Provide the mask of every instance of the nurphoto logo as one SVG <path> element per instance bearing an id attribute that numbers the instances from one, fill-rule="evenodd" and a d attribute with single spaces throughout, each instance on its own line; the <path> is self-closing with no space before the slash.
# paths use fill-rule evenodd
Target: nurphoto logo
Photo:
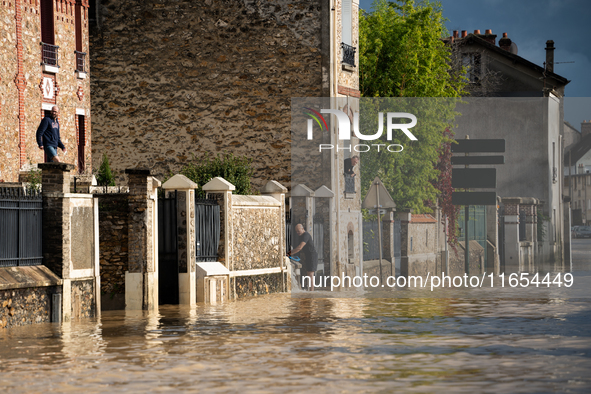
<path id="1" fill-rule="evenodd" d="M 331 109 L 320 109 L 320 112 L 306 106 L 304 113 L 312 118 L 307 120 L 307 140 L 313 140 L 313 134 L 314 120 L 322 130 L 328 130 L 328 126 L 326 121 L 322 114 L 332 114 L 336 116 L 338 123 L 338 140 L 351 140 L 351 122 L 349 116 L 341 110 Z M 387 140 L 391 141 L 394 130 L 401 130 L 411 140 L 415 141 L 418 139 L 408 130 L 417 124 L 417 119 L 415 115 L 409 113 L 399 112 L 388 112 L 386 118 L 386 128 Z M 360 152 L 366 152 L 370 150 L 374 147 L 379 151 L 383 146 L 388 151 L 394 153 L 400 152 L 404 149 L 402 145 L 398 144 L 359 144 L 352 146 L 346 146 L 342 147 L 329 144 L 319 144 L 319 151 L 333 149 Z M 384 121 L 384 113 L 379 111 L 378 118 L 378 129 L 376 133 L 372 135 L 366 135 L 361 133 L 359 129 L 359 112 L 353 112 L 353 133 L 359 139 L 365 141 L 371 141 L 379 139 L 383 135 Z M 411 123 L 395 123 L 394 119 L 409 119 Z"/>

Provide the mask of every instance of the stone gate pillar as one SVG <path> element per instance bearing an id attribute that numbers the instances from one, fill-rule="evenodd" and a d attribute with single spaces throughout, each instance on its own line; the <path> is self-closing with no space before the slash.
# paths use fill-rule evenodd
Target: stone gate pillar
<path id="1" fill-rule="evenodd" d="M 504 229 L 505 241 L 505 273 L 515 273 L 519 272 L 520 266 L 520 252 L 519 229 L 519 209 L 522 199 L 517 197 L 513 198 L 501 198 L 505 208 L 504 216 L 505 215 Z"/>
<path id="2" fill-rule="evenodd" d="M 199 186 L 184 175 L 177 174 L 164 183 L 162 188 L 167 191 L 176 190 L 177 194 L 177 244 L 179 291 L 179 304 L 195 305 L 196 301 L 196 244 L 195 221 L 195 189 Z"/>
<path id="3" fill-rule="evenodd" d="M 125 274 L 125 297 L 127 310 L 156 310 L 158 305 L 158 266 L 157 213 L 157 189 L 162 183 L 150 175 L 150 169 L 126 169 L 125 172 L 128 176 L 129 193 L 128 200 L 129 210 L 128 233 L 128 270 Z"/>
<path id="4" fill-rule="evenodd" d="M 38 165 L 42 172 L 43 210 L 43 263 L 62 280 L 61 316 L 64 322 L 83 317 L 92 317 L 100 313 L 100 276 L 98 250 L 98 204 L 91 194 L 70 194 L 71 172 L 76 166 L 65 163 L 43 163 Z"/>

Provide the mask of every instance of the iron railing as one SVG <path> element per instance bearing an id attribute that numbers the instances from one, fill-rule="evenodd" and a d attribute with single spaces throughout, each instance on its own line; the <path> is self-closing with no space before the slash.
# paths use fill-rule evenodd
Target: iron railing
<path id="1" fill-rule="evenodd" d="M 347 44 L 343 43 L 341 45 L 343 52 L 343 63 L 355 67 L 355 60 L 356 48 Z"/>
<path id="2" fill-rule="evenodd" d="M 195 198 L 195 212 L 196 252 L 196 261 L 201 262 L 214 262 L 218 260 L 218 251 L 221 231 L 220 220 L 220 207 L 216 200 Z"/>
<path id="3" fill-rule="evenodd" d="M 85 72 L 86 68 L 85 65 L 86 65 L 85 61 L 86 55 L 86 53 L 77 51 L 75 51 L 76 59 L 76 71 L 83 72 Z"/>
<path id="4" fill-rule="evenodd" d="M 159 266 L 158 268 L 159 304 L 179 304 L 178 280 L 179 266 L 178 260 L 177 231 L 177 198 L 176 191 L 168 195 L 158 199 L 158 252 Z"/>
<path id="5" fill-rule="evenodd" d="M 345 193 L 356 193 L 355 188 L 355 177 L 349 174 L 344 174 L 345 180 Z"/>
<path id="6" fill-rule="evenodd" d="M 59 67 L 58 60 L 58 54 L 59 46 L 41 42 L 42 50 L 42 63 L 48 65 Z"/>
<path id="7" fill-rule="evenodd" d="M 19 188 L 0 187 L 0 267 L 41 265 L 43 261 L 42 252 L 42 197 L 39 191 L 29 191 Z"/>

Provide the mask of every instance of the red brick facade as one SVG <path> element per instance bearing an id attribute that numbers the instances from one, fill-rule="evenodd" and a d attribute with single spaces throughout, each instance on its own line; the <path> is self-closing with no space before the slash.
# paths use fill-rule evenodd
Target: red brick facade
<path id="1" fill-rule="evenodd" d="M 82 144 L 81 162 L 87 165 L 83 168 L 78 168 L 78 172 L 91 171 L 90 122 L 90 107 L 88 65 L 88 34 L 88 0 L 1 0 L 0 5 L 0 65 L 0 169 L 0 182 L 17 182 L 30 166 L 43 161 L 44 155 L 37 145 L 36 130 L 46 110 L 56 104 L 60 109 L 61 138 L 67 149 L 67 155 L 60 154 L 62 160 L 79 166 L 78 151 L 78 114 L 84 113 L 86 143 Z M 58 53 L 54 64 L 44 62 L 43 51 L 48 45 L 42 45 L 44 34 L 52 34 L 51 50 Z M 85 59 L 85 73 L 77 71 L 77 56 Z M 78 11 L 79 28 L 76 30 L 76 15 Z M 77 39 L 79 52 L 75 53 Z M 45 22 L 45 30 L 41 30 Z"/>

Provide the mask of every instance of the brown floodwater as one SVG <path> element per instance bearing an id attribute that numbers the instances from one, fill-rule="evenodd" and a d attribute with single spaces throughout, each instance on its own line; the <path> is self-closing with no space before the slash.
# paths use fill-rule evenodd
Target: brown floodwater
<path id="1" fill-rule="evenodd" d="M 471 293 L 464 291 L 450 292 L 437 298 L 319 298 L 296 298 L 285 294 L 263 296 L 216 305 L 199 305 L 193 308 L 178 306 L 161 306 L 157 313 L 115 311 L 103 312 L 100 318 L 64 324 L 42 324 L 0 330 L 0 388 L 6 393 L 61 392 L 221 392 L 358 392 L 375 391 L 497 393 L 540 392 L 591 392 L 591 299 L 573 296 L 566 289 L 543 292 L 533 297 L 522 297 L 499 290 L 481 292 L 477 290 Z"/>

